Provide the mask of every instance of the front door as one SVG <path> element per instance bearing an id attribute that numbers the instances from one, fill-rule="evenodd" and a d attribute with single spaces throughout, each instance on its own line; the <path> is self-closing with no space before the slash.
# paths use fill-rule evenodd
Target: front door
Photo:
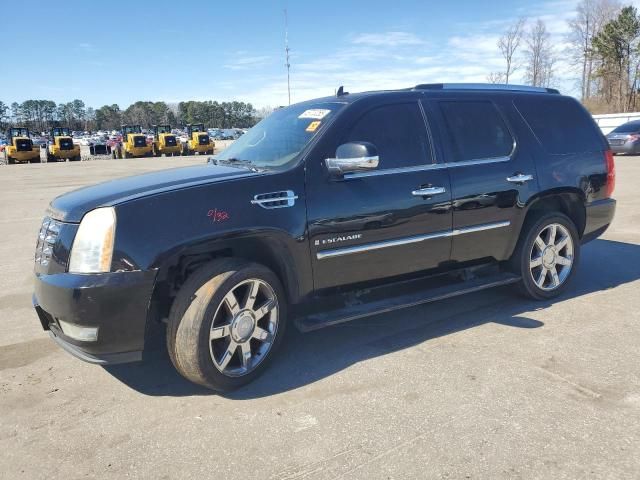
<path id="1" fill-rule="evenodd" d="M 349 174 L 341 178 L 332 177 L 327 170 L 322 156 L 312 157 L 307 165 L 307 198 L 308 220 L 315 289 L 322 289 L 400 275 L 436 267 L 449 259 L 451 244 L 451 213 L 450 209 L 451 191 L 447 170 L 435 164 L 426 124 L 421 106 L 417 100 L 397 103 L 384 100 L 374 105 L 349 107 L 348 121 L 343 122 L 330 147 L 324 150 L 327 155 L 333 156 L 337 147 L 343 143 L 359 141 L 372 143 L 378 149 L 379 167 L 371 171 Z M 421 195 L 420 190 L 434 187 L 438 193 L 431 195 Z"/>
<path id="2" fill-rule="evenodd" d="M 520 145 L 515 135 L 513 126 L 524 127 L 508 97 L 491 100 L 482 97 L 466 99 L 436 99 L 424 102 L 424 107 L 429 113 L 441 139 L 452 184 L 453 223 L 451 260 L 461 262 L 486 258 L 490 259 L 503 260 L 509 257 L 522 222 L 523 208 L 529 198 L 537 192 L 537 183 L 534 159 L 525 145 Z"/>

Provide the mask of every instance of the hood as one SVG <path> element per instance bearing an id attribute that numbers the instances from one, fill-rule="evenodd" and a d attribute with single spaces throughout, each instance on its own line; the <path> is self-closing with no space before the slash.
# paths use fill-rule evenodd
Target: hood
<path id="1" fill-rule="evenodd" d="M 83 188 L 67 193 L 56 198 L 51 202 L 48 214 L 58 220 L 69 222 L 80 222 L 85 213 L 98 207 L 111 206 L 128 201 L 169 191 L 250 176 L 260 175 L 246 169 L 208 164 L 206 165 L 176 168 L 114 180 Z"/>

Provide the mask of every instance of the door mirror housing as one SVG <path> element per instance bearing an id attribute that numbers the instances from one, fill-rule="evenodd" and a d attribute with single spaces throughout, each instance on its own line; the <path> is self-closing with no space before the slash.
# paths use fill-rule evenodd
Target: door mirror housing
<path id="1" fill-rule="evenodd" d="M 341 176 L 347 173 L 369 171 L 377 168 L 379 163 L 379 158 L 377 149 L 373 144 L 366 142 L 349 142 L 339 146 L 336 151 L 336 158 L 329 158 L 325 160 L 326 167 L 331 175 L 337 176 Z"/>

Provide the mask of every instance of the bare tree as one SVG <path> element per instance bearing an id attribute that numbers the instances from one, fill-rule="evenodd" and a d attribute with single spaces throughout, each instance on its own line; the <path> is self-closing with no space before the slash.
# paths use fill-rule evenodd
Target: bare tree
<path id="1" fill-rule="evenodd" d="M 595 57 L 592 42 L 593 38 L 599 33 L 603 26 L 614 18 L 621 8 L 620 3 L 616 0 L 581 0 L 576 7 L 576 16 L 568 22 L 570 30 L 568 36 L 570 55 L 575 65 L 580 71 L 581 98 L 583 102 L 591 97 L 592 81 Z"/>
<path id="2" fill-rule="evenodd" d="M 505 77 L 503 73 L 501 72 L 490 72 L 487 76 L 486 78 L 488 83 L 493 84 L 500 84 L 504 83 L 504 79 Z"/>
<path id="3" fill-rule="evenodd" d="M 504 34 L 499 39 L 497 44 L 506 63 L 506 69 L 504 75 L 505 83 L 508 84 L 511 76 L 520 66 L 516 59 L 516 53 L 521 43 L 526 22 L 526 18 L 520 18 L 506 30 Z"/>
<path id="4" fill-rule="evenodd" d="M 524 55 L 526 66 L 525 79 L 528 84 L 539 87 L 546 87 L 550 86 L 553 74 L 553 66 L 555 62 L 555 55 L 551 41 L 550 36 L 545 24 L 541 19 L 537 19 L 526 33 L 525 40 L 526 49 Z"/>

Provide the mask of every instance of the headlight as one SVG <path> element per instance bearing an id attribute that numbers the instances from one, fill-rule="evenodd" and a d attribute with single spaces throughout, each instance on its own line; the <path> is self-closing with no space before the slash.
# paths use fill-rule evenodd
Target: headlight
<path id="1" fill-rule="evenodd" d="M 116 219 L 115 209 L 109 207 L 92 210 L 83 217 L 73 243 L 69 265 L 69 271 L 75 273 L 97 273 L 110 271 L 114 244 Z"/>

